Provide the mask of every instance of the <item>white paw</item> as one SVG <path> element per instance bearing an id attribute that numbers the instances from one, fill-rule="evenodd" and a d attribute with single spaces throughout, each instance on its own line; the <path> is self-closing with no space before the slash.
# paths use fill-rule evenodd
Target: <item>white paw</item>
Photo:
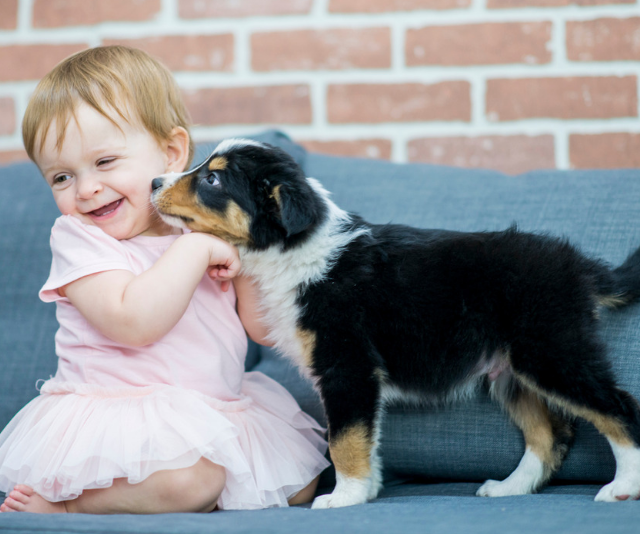
<path id="1" fill-rule="evenodd" d="M 365 503 L 366 499 L 364 498 L 346 494 L 343 492 L 339 493 L 335 491 L 333 493 L 325 495 L 319 496 L 315 499 L 311 507 L 313 509 L 319 509 L 336 508 L 356 505 Z"/>
<path id="2" fill-rule="evenodd" d="M 626 500 L 637 500 L 640 496 L 640 477 L 630 477 L 615 479 L 610 483 L 601 488 L 594 500 L 596 501 L 609 502 L 616 502 Z"/>
<path id="3" fill-rule="evenodd" d="M 334 490 L 331 494 L 319 496 L 314 501 L 312 505 L 312 509 L 336 508 L 356 505 L 365 503 L 371 493 L 371 480 L 368 478 L 360 479 L 345 477 L 338 473 L 336 475 L 336 486 Z"/>
<path id="4" fill-rule="evenodd" d="M 517 495 L 522 495 L 531 493 L 530 489 L 518 484 L 514 484 L 511 480 L 507 479 L 503 481 L 488 480 L 477 490 L 476 495 L 483 497 L 501 497 Z"/>
<path id="5" fill-rule="evenodd" d="M 488 480 L 477 490 L 476 494 L 477 496 L 486 497 L 504 496 L 504 493 L 501 492 L 500 489 L 501 482 L 496 480 Z"/>
<path id="6" fill-rule="evenodd" d="M 484 483 L 479 489 L 476 494 L 479 496 L 490 497 L 499 497 L 530 494 L 538 489 L 544 479 L 544 466 L 538 457 L 528 446 L 517 468 L 503 481 L 489 480 Z"/>

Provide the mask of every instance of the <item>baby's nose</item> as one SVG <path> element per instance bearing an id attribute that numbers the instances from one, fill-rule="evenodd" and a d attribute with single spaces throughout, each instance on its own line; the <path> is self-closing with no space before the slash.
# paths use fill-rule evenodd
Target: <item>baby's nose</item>
<path id="1" fill-rule="evenodd" d="M 155 178 L 154 180 L 153 178 L 151 185 L 152 191 L 154 191 L 162 187 L 163 183 L 163 178 Z"/>

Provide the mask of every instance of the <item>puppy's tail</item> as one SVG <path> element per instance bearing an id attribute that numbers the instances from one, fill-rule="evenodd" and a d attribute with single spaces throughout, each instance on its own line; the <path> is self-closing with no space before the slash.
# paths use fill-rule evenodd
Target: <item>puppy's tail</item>
<path id="1" fill-rule="evenodd" d="M 610 271 L 610 277 L 603 286 L 598 298 L 600 304 L 606 307 L 613 308 L 619 308 L 640 301 L 640 247 L 631 254 L 627 258 L 622 265 Z"/>

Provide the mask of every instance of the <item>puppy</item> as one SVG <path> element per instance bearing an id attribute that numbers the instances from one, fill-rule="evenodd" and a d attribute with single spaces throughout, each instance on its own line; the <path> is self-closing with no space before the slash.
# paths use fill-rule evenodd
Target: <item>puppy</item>
<path id="1" fill-rule="evenodd" d="M 244 273 L 257 280 L 264 318 L 276 348 L 294 361 L 315 384 L 322 397 L 328 421 L 330 453 L 338 475 L 333 493 L 316 498 L 313 508 L 350 506 L 375 498 L 381 486 L 381 465 L 377 450 L 385 402 L 390 399 L 433 400 L 446 399 L 484 384 L 523 433 L 527 450 L 515 471 L 505 481 L 487 481 L 477 492 L 481 497 L 534 493 L 554 474 L 568 451 L 576 415 L 590 421 L 608 439 L 617 462 L 616 478 L 597 493 L 596 501 L 614 501 L 640 497 L 640 407 L 635 399 L 617 386 L 597 331 L 598 306 L 621 306 L 640 298 L 640 248 L 615 270 L 583 255 L 564 240 L 517 231 L 467 233 L 419 229 L 397 225 L 373 225 L 336 207 L 318 181 L 306 177 L 292 158 L 280 149 L 248 140 L 235 139 L 222 142 L 206 161 L 192 171 L 153 179 L 152 201 L 166 223 L 214 234 L 238 246 Z"/>

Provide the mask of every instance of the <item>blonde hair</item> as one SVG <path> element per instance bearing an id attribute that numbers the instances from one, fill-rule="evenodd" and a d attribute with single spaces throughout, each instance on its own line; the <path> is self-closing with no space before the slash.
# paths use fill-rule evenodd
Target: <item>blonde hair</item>
<path id="1" fill-rule="evenodd" d="M 75 110 L 81 102 L 86 103 L 118 126 L 113 117 L 108 114 L 114 111 L 129 124 L 137 120 L 159 143 L 169 140 L 172 130 L 176 127 L 182 127 L 189 131 L 190 118 L 179 89 L 169 70 L 142 50 L 116 45 L 88 49 L 75 54 L 62 61 L 40 81 L 30 99 L 22 123 L 23 142 L 28 155 L 33 161 L 37 150 L 41 150 L 52 122 L 56 121 L 56 148 L 60 150 L 64 141 L 66 127 L 71 117 L 75 118 Z M 194 154 L 193 142 L 190 137 L 188 167 Z"/>

